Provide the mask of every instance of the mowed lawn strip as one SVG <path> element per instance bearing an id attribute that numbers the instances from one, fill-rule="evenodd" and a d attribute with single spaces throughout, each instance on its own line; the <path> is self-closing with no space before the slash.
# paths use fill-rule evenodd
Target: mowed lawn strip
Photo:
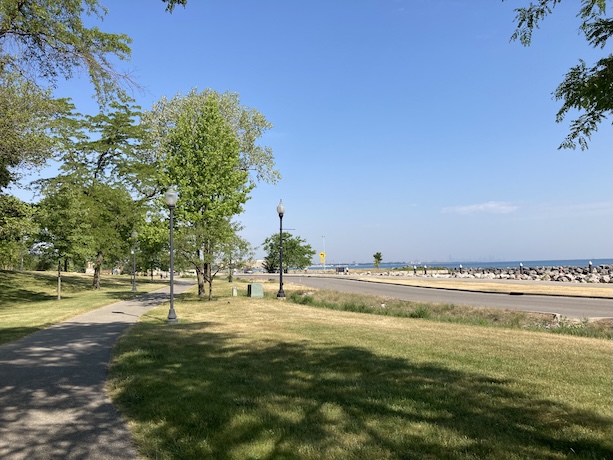
<path id="1" fill-rule="evenodd" d="M 108 387 L 113 400 L 129 421 L 138 447 L 144 458 L 170 459 L 245 458 L 340 459 L 439 459 L 612 458 L 612 348 L 609 340 L 434 322 L 422 319 L 398 318 L 320 309 L 267 298 L 227 297 L 204 303 L 187 294 L 176 299 L 179 324 L 166 324 L 167 305 L 155 309 L 120 340 L 114 352 Z M 216 292 L 229 291 L 228 283 L 216 287 Z M 267 295 L 274 296 L 274 286 L 266 286 Z"/>
<path id="2" fill-rule="evenodd" d="M 61 300 L 57 300 L 57 272 L 32 272 L 0 271 L 0 345 L 7 343 L 75 316 L 119 301 L 131 299 L 139 294 L 156 290 L 168 285 L 168 282 L 153 281 L 144 277 L 137 277 L 137 293 L 131 292 L 132 280 L 128 275 L 118 276 L 102 275 L 100 290 L 92 290 L 92 275 L 76 273 L 62 273 Z"/>

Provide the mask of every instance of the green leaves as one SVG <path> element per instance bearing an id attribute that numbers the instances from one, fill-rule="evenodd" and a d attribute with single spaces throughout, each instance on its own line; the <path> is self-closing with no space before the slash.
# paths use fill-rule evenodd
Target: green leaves
<path id="1" fill-rule="evenodd" d="M 184 96 L 177 95 L 171 99 L 163 98 L 153 105 L 152 109 L 143 113 L 143 122 L 147 127 L 149 135 L 148 142 L 151 148 L 151 159 L 161 159 L 169 149 L 169 143 L 168 133 L 178 124 L 178 119 L 186 110 L 191 110 L 197 113 L 202 112 L 206 104 L 211 100 L 215 101 L 219 112 L 239 143 L 239 168 L 249 174 L 249 180 L 253 185 L 258 181 L 274 183 L 280 179 L 280 173 L 274 169 L 274 159 L 272 150 L 268 147 L 258 145 L 258 141 L 266 131 L 273 127 L 260 112 L 252 108 L 241 106 L 238 94 L 228 92 L 220 94 L 210 89 L 198 92 L 194 89 Z"/>
<path id="2" fill-rule="evenodd" d="M 564 80 L 558 87 L 554 93 L 555 99 L 565 101 L 556 116 L 556 121 L 561 122 L 572 108 L 585 112 L 570 123 L 570 132 L 560 147 L 576 149 L 577 142 L 582 150 L 586 150 L 592 132 L 597 131 L 598 124 L 606 118 L 606 114 L 613 114 L 613 55 L 598 61 L 595 66 L 588 68 L 583 59 L 567 73 Z"/>
<path id="3" fill-rule="evenodd" d="M 63 152 L 60 157 L 62 161 L 62 171 L 71 173 L 77 171 L 83 176 L 87 176 L 93 179 L 115 185 L 122 184 L 134 192 L 138 192 L 141 188 L 141 183 L 147 180 L 142 173 L 140 149 L 145 134 L 143 126 L 137 123 L 140 113 L 140 107 L 132 105 L 130 101 L 115 101 L 110 104 L 107 111 L 91 116 L 80 117 L 76 115 L 72 117 L 73 129 L 69 138 L 65 139 Z"/>
<path id="4" fill-rule="evenodd" d="M 47 159 L 52 156 L 58 140 L 56 136 L 61 126 L 60 120 L 65 112 L 69 110 L 70 104 L 65 100 L 51 99 L 49 92 L 40 90 L 36 85 L 15 74 L 4 74 L 0 73 L 0 145 L 0 190 L 19 178 L 19 171 L 24 168 L 33 168 L 43 165 Z"/>
<path id="5" fill-rule="evenodd" d="M 82 20 L 83 15 L 94 16 L 104 18 L 106 11 L 97 0 L 74 1 L 52 0 L 3 0 L 0 4 L 0 56 L 4 64 L 3 71 L 15 71 L 32 81 L 46 80 L 52 88 L 59 78 L 71 78 L 75 72 L 84 69 L 88 72 L 98 100 L 102 105 L 110 102 L 114 97 L 123 93 L 122 84 L 130 81 L 126 74 L 119 73 L 112 64 L 112 59 L 127 60 L 131 53 L 129 45 L 131 40 L 127 35 L 106 33 L 95 27 L 86 28 Z"/>
<path id="6" fill-rule="evenodd" d="M 15 197 L 0 193 L 0 248 L 3 243 L 13 241 L 19 241 L 26 234 L 30 233 L 33 229 L 31 218 L 33 214 L 33 206 L 22 201 Z"/>
<path id="7" fill-rule="evenodd" d="M 375 267 L 378 268 L 382 260 L 382 256 L 381 252 L 377 252 L 373 255 L 374 263 Z"/>
<path id="8" fill-rule="evenodd" d="M 216 100 L 210 97 L 202 108 L 187 105 L 177 120 L 177 124 L 170 132 L 168 138 L 168 157 L 165 169 L 165 181 L 169 184 L 175 184 L 179 187 L 180 199 L 176 211 L 178 217 L 188 222 L 211 221 L 240 213 L 252 187 L 247 184 L 248 173 L 239 168 L 239 143 L 234 133 L 221 115 Z"/>
<path id="9" fill-rule="evenodd" d="M 54 259 L 63 258 L 86 260 L 88 256 L 93 256 L 94 244 L 92 236 L 92 223 L 88 215 L 90 203 L 87 203 L 86 197 L 79 188 L 72 187 L 68 182 L 49 191 L 45 198 L 38 204 L 36 218 L 40 228 L 38 239 L 42 244 L 42 251 L 52 255 Z"/>
<path id="10" fill-rule="evenodd" d="M 315 254 L 315 250 L 303 239 L 286 232 L 282 232 L 283 266 L 284 270 L 291 268 L 296 269 L 303 269 L 311 265 L 312 258 Z M 265 269 L 269 272 L 273 272 L 279 268 L 280 254 L 280 241 L 279 234 L 273 234 L 264 241 L 263 247 L 266 252 L 265 261 L 266 266 Z"/>
<path id="11" fill-rule="evenodd" d="M 171 185 L 178 187 L 179 197 L 175 210 L 178 223 L 176 242 L 181 254 L 196 269 L 199 283 L 199 294 L 203 297 L 205 278 L 209 283 L 209 299 L 211 295 L 213 273 L 211 267 L 215 262 L 219 270 L 220 263 L 234 248 L 243 245 L 236 238 L 236 226 L 231 221 L 233 217 L 242 212 L 242 207 L 254 186 L 249 180 L 249 172 L 241 166 L 241 147 L 240 134 L 233 128 L 232 121 L 220 108 L 220 96 L 213 92 L 202 95 L 193 94 L 185 99 L 176 99 L 170 104 L 163 102 L 151 113 L 145 116 L 152 135 L 150 144 L 153 148 L 165 153 L 159 155 L 160 174 L 159 179 L 163 189 Z"/>
<path id="12" fill-rule="evenodd" d="M 187 5 L 187 0 L 161 0 L 165 3 L 167 3 L 166 10 L 168 12 L 172 13 L 176 5 L 181 5 L 185 7 L 186 3 Z"/>
<path id="13" fill-rule="evenodd" d="M 571 68 L 553 94 L 556 100 L 562 100 L 563 104 L 556 116 L 556 122 L 561 123 L 572 108 L 583 113 L 576 119 L 571 121 L 569 134 L 558 148 L 568 148 L 575 149 L 578 143 L 582 151 L 586 150 L 592 133 L 597 131 L 599 124 L 613 113 L 613 53 L 601 59 L 591 68 L 580 58 L 579 64 Z M 592 47 L 603 49 L 613 34 L 613 22 L 606 10 L 607 0 L 582 0 L 578 16 L 581 20 L 580 29 Z M 530 3 L 529 8 L 515 8 L 517 27 L 510 40 L 519 40 L 525 47 L 531 44 L 533 31 L 545 17 L 552 13 L 554 7 L 562 0 L 539 0 L 536 4 Z"/>

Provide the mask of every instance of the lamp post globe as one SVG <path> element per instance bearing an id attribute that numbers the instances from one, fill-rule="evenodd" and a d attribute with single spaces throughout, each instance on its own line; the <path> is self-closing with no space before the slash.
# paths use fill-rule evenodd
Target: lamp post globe
<path id="1" fill-rule="evenodd" d="M 178 195 L 174 188 L 170 187 L 165 194 L 165 200 L 166 204 L 169 209 L 170 219 L 170 307 L 167 319 L 168 322 L 178 322 L 174 306 L 174 238 L 173 234 L 174 222 L 174 210 L 178 199 Z"/>
<path id="2" fill-rule="evenodd" d="M 165 196 L 165 201 L 168 207 L 173 209 L 176 205 L 178 198 L 178 193 L 176 192 L 172 186 L 166 191 Z"/>
<path id="3" fill-rule="evenodd" d="M 283 287 L 283 248 L 282 225 L 282 221 L 284 214 L 285 210 L 283 204 L 281 199 L 277 207 L 277 212 L 279 216 L 280 222 L 279 245 L 279 290 L 277 294 L 277 299 L 281 300 L 285 300 L 286 296 Z"/>
<path id="4" fill-rule="evenodd" d="M 285 209 L 281 199 L 280 202 L 277 206 L 277 212 L 280 218 L 282 218 L 284 214 Z"/>

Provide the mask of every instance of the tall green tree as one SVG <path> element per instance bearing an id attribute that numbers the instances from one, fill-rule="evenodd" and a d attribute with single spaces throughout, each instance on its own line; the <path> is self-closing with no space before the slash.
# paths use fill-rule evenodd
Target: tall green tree
<path id="1" fill-rule="evenodd" d="M 373 255 L 374 262 L 374 266 L 378 269 L 382 260 L 382 256 L 381 252 L 377 252 Z"/>
<path id="2" fill-rule="evenodd" d="M 613 115 L 613 53 L 603 53 L 603 57 L 593 64 L 588 64 L 582 59 L 569 70 L 553 94 L 556 100 L 562 100 L 562 106 L 556 115 L 556 122 L 562 122 L 570 112 L 578 111 L 581 115 L 570 122 L 570 132 L 558 148 L 575 148 L 579 145 L 582 150 L 586 150 L 592 133 L 597 131 L 599 124 Z M 581 0 L 578 15 L 580 22 L 578 29 L 592 47 L 603 50 L 613 35 L 613 22 L 611 11 L 607 11 L 607 0 Z M 531 45 L 533 30 L 539 28 L 540 22 L 550 15 L 561 0 L 540 0 L 534 3 L 530 3 L 528 7 L 515 9 L 517 28 L 510 39 L 519 40 L 522 45 L 527 46 Z"/>
<path id="3" fill-rule="evenodd" d="M 168 228 L 168 224 L 159 213 L 149 213 L 148 217 L 138 227 L 138 241 L 137 260 L 141 260 L 140 266 L 150 271 L 151 278 L 153 279 L 153 274 L 156 269 L 168 266 L 168 249 L 169 245 Z"/>
<path id="4" fill-rule="evenodd" d="M 249 193 L 259 180 L 274 184 L 280 177 L 279 171 L 275 170 L 272 149 L 258 144 L 259 139 L 272 126 L 258 110 L 241 105 L 237 93 L 218 93 L 209 89 L 199 92 L 194 89 L 184 96 L 177 95 L 171 99 L 163 98 L 142 114 L 142 121 L 147 133 L 141 154 L 143 169 L 148 168 L 149 176 L 158 178 L 157 185 L 152 183 L 147 190 L 150 195 L 163 193 L 169 185 L 179 186 L 180 197 L 177 207 L 177 222 L 182 222 L 177 234 L 177 243 L 184 245 L 179 248 L 183 259 L 196 269 L 200 296 L 205 297 L 205 283 L 209 283 L 209 299 L 215 272 L 213 266 L 219 268 L 218 249 L 226 244 L 225 238 L 231 241 L 236 235 L 231 223 L 232 217 L 240 213 Z M 219 205 L 225 201 L 232 202 L 232 196 L 219 191 L 233 188 L 238 193 L 240 205 L 233 208 Z M 186 214 L 180 214 L 185 199 L 191 212 Z M 198 152 L 193 155 L 184 155 L 183 151 Z M 207 129 L 211 130 L 209 134 L 200 136 Z M 224 149 L 229 149 L 230 153 L 223 156 Z M 215 133 L 215 126 L 224 128 Z M 170 174 L 158 174 L 168 170 Z M 195 190 L 186 194 L 185 190 Z M 233 144 L 224 146 L 224 142 Z M 201 117 L 198 124 L 194 122 Z"/>
<path id="5" fill-rule="evenodd" d="M 143 208 L 132 197 L 129 191 L 124 186 L 113 186 L 94 179 L 84 180 L 85 178 L 75 175 L 61 175 L 46 183 L 43 189 L 42 210 L 51 215 L 43 218 L 48 224 L 50 238 L 42 240 L 51 243 L 51 248 L 59 248 L 58 257 L 74 257 L 78 255 L 80 260 L 91 262 L 94 270 L 92 288 L 99 289 L 101 272 L 104 267 L 112 268 L 125 262 L 129 257 L 131 246 L 131 234 L 143 220 Z M 65 221 L 71 222 L 74 227 L 73 233 Z M 62 206 L 66 207 L 65 211 L 60 210 Z M 54 215 L 59 218 L 54 222 Z"/>
<path id="6" fill-rule="evenodd" d="M 23 267 L 21 262 L 25 252 L 32 241 L 36 226 L 33 220 L 34 211 L 33 206 L 15 197 L 6 194 L 0 193 L 0 267 L 7 269 L 14 269 L 18 266 Z"/>
<path id="7" fill-rule="evenodd" d="M 85 205 L 88 211 L 88 220 L 90 228 L 90 235 L 93 241 L 94 263 L 94 274 L 92 283 L 93 289 L 99 289 L 100 285 L 101 270 L 106 266 L 112 268 L 121 262 L 125 261 L 131 249 L 131 233 L 143 221 L 142 209 L 133 199 L 129 192 L 123 187 L 114 187 L 103 183 L 95 182 L 82 191 L 87 201 Z"/>
<path id="8" fill-rule="evenodd" d="M 91 256 L 94 266 L 93 287 L 99 288 L 101 271 L 105 264 L 118 264 L 129 252 L 129 238 L 131 233 L 143 219 L 145 201 L 136 197 L 139 183 L 138 155 L 143 129 L 137 122 L 138 112 L 129 102 L 111 102 L 106 110 L 94 116 L 74 116 L 70 119 L 71 125 L 70 135 L 63 137 L 63 150 L 60 157 L 62 163 L 60 175 L 53 179 L 40 182 L 42 195 L 53 194 L 57 188 L 69 188 L 81 196 L 82 204 L 87 211 L 86 219 L 88 223 L 89 235 L 93 239 Z"/>
<path id="9" fill-rule="evenodd" d="M 286 232 L 282 232 L 283 270 L 294 269 L 301 270 L 311 265 L 313 256 L 315 255 L 315 251 L 305 240 L 298 236 L 294 236 L 290 233 Z M 280 241 L 280 235 L 277 233 L 267 237 L 263 244 L 263 248 L 266 254 L 264 264 L 264 268 L 267 272 L 272 273 L 280 269 L 280 254 L 281 250 Z"/>
<path id="10" fill-rule="evenodd" d="M 248 180 L 248 172 L 240 168 L 240 144 L 235 133 L 220 112 L 216 98 L 208 98 L 204 105 L 192 106 L 185 106 L 177 118 L 176 124 L 169 132 L 165 143 L 168 148 L 168 154 L 163 163 L 162 183 L 166 186 L 176 185 L 179 193 L 175 214 L 178 225 L 178 240 L 183 242 L 183 253 L 192 254 L 189 258 L 198 275 L 199 296 L 205 296 L 204 279 L 212 281 L 211 267 L 214 260 L 214 247 L 229 238 L 228 221 L 241 212 L 253 186 Z"/>
<path id="11" fill-rule="evenodd" d="M 87 200 L 81 189 L 73 187 L 67 182 L 50 191 L 37 205 L 36 220 L 40 228 L 38 238 L 42 251 L 55 261 L 57 266 L 57 299 L 61 300 L 61 281 L 62 261 L 67 265 L 68 260 L 87 260 L 94 248 Z"/>
<path id="12" fill-rule="evenodd" d="M 157 169 L 158 162 L 163 160 L 170 147 L 170 140 L 169 133 L 176 125 L 180 116 L 188 111 L 200 113 L 211 100 L 215 102 L 222 117 L 238 141 L 239 157 L 237 168 L 248 173 L 250 182 L 254 184 L 258 182 L 276 183 L 281 177 L 279 172 L 274 169 L 274 159 L 272 149 L 266 146 L 261 146 L 258 142 L 265 132 L 273 127 L 258 110 L 241 105 L 239 95 L 235 93 L 228 92 L 220 94 L 213 90 L 209 89 L 199 92 L 194 89 L 184 96 L 179 94 L 170 99 L 163 98 L 142 114 L 143 123 L 147 128 L 148 137 L 146 143 L 150 150 L 148 154 L 148 161 L 153 170 Z"/>

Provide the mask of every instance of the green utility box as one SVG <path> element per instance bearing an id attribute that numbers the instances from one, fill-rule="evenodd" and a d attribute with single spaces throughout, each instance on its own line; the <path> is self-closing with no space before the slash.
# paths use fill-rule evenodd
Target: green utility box
<path id="1" fill-rule="evenodd" d="M 248 297 L 260 298 L 264 298 L 263 287 L 261 283 L 250 283 L 252 284 L 248 284 L 248 289 L 247 293 Z"/>

